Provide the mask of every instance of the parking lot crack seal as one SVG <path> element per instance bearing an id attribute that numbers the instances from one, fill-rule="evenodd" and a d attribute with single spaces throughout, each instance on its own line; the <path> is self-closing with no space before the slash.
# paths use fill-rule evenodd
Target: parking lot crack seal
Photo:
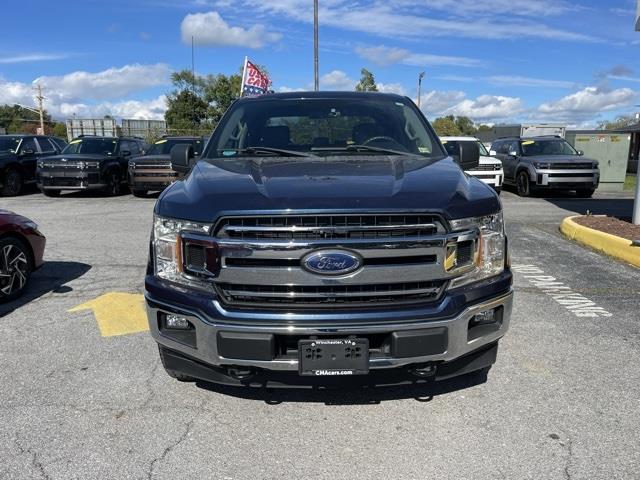
<path id="1" fill-rule="evenodd" d="M 166 447 L 160 456 L 153 459 L 149 466 L 149 469 L 147 473 L 147 478 L 150 479 L 153 477 L 155 468 L 158 463 L 163 461 L 171 452 L 187 438 L 191 431 L 193 427 L 194 423 L 194 419 L 192 419 L 184 426 L 186 427 L 184 433 L 174 442 L 170 445 Z"/>
<path id="2" fill-rule="evenodd" d="M 14 443 L 21 454 L 28 454 L 30 457 L 32 466 L 40 473 L 41 477 L 47 480 L 51 478 L 45 471 L 44 466 L 38 458 L 37 453 L 30 448 L 25 448 L 20 442 L 17 432 L 14 438 Z"/>
<path id="3" fill-rule="evenodd" d="M 561 443 L 565 448 L 567 452 L 567 458 L 566 463 L 564 469 L 565 478 L 568 480 L 572 480 L 572 476 L 570 472 L 570 468 L 572 467 L 573 461 L 573 444 L 571 438 L 567 438 L 567 440 L 565 443 Z"/>

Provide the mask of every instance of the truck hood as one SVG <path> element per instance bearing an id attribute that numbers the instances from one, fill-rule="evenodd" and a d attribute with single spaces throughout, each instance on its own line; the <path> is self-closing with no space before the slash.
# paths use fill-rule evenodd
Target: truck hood
<path id="1" fill-rule="evenodd" d="M 541 155 L 539 156 L 522 157 L 534 162 L 557 163 L 577 163 L 575 164 L 584 163 L 598 163 L 598 161 L 584 156 L 570 155 Z"/>
<path id="2" fill-rule="evenodd" d="M 479 181 L 464 174 L 451 158 L 435 161 L 413 156 L 355 156 L 351 157 L 299 158 L 265 158 L 200 160 L 185 180 L 176 182 L 161 195 L 155 209 L 158 215 L 207 223 L 215 221 L 221 215 L 239 211 L 264 212 L 276 210 L 339 211 L 370 210 L 418 210 L 439 213 L 449 219 L 486 215 L 497 212 L 502 206 L 493 190 Z"/>

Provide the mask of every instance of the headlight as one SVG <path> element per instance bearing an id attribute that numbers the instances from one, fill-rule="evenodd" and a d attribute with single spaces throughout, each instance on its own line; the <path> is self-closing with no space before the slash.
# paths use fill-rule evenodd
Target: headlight
<path id="1" fill-rule="evenodd" d="M 184 273 L 181 233 L 186 231 L 208 235 L 212 224 L 204 224 L 181 220 L 172 219 L 156 216 L 154 220 L 152 243 L 153 249 L 154 272 L 157 277 L 187 286 L 203 289 L 211 290 L 211 284 L 195 276 Z"/>
<path id="2" fill-rule="evenodd" d="M 506 239 L 504 229 L 503 215 L 500 211 L 499 213 L 487 216 L 469 218 L 451 221 L 451 226 L 454 231 L 466 230 L 477 228 L 480 232 L 478 251 L 475 268 L 469 272 L 453 280 L 451 284 L 452 288 L 464 285 L 497 275 L 503 272 L 505 267 L 505 247 Z"/>
<path id="3" fill-rule="evenodd" d="M 38 230 L 38 224 L 30 220 L 27 220 L 25 223 L 25 225 L 29 228 L 36 230 Z"/>
<path id="4" fill-rule="evenodd" d="M 541 169 L 547 169 L 551 168 L 551 167 L 550 163 L 536 162 L 535 161 L 534 165 L 536 168 Z"/>
<path id="5" fill-rule="evenodd" d="M 37 168 L 43 168 L 44 164 L 44 161 L 42 160 L 38 160 L 37 163 Z"/>

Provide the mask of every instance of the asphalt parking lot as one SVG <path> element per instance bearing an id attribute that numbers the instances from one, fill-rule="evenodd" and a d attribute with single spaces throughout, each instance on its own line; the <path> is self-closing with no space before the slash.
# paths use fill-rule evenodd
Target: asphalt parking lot
<path id="1" fill-rule="evenodd" d="M 522 199 L 506 191 L 503 200 L 515 273 L 516 296 L 510 332 L 502 342 L 498 360 L 485 383 L 456 380 L 432 387 L 347 391 L 256 391 L 177 382 L 164 374 L 155 344 L 147 332 L 120 332 L 106 336 L 97 319 L 97 309 L 68 311 L 111 292 L 141 294 L 154 198 L 138 199 L 128 194 L 110 199 L 72 193 L 55 200 L 36 194 L 1 199 L 0 206 L 33 218 L 48 237 L 45 267 L 34 275 L 30 291 L 23 299 L 0 308 L 0 478 L 221 478 L 282 478 L 595 479 L 637 479 L 640 462 L 640 334 L 640 271 L 606 258 L 563 239 L 557 231 L 560 220 L 574 211 L 631 215 L 632 198 L 598 192 L 593 199 L 553 198 Z M 550 277 L 593 304 L 579 315 L 575 303 L 562 302 L 539 287 L 543 277 Z"/>

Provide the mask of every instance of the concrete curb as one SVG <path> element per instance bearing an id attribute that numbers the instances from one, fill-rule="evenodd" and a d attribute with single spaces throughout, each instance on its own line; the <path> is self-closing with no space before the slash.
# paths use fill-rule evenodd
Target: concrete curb
<path id="1" fill-rule="evenodd" d="M 640 267 L 640 247 L 631 247 L 631 241 L 623 238 L 596 230 L 580 225 L 573 220 L 580 216 L 572 216 L 564 219 L 560 226 L 560 231 L 567 237 L 580 243 L 618 259 L 622 260 L 635 266 Z"/>

